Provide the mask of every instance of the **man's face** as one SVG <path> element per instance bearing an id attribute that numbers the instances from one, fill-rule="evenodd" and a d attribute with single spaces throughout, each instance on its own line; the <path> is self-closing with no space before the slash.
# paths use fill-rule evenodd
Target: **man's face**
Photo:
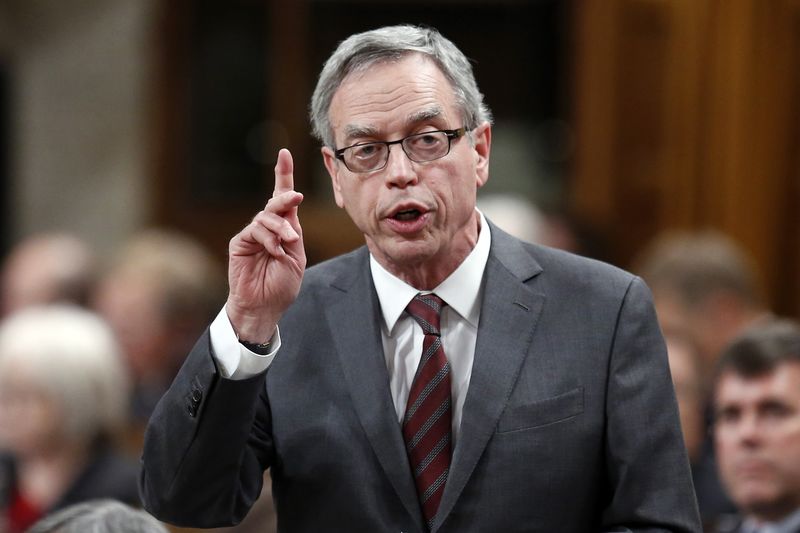
<path id="1" fill-rule="evenodd" d="M 475 208 L 477 190 L 488 178 L 490 127 L 484 123 L 472 131 L 473 141 L 467 136 L 452 140 L 450 153 L 439 160 L 422 163 L 410 161 L 399 145 L 392 145 L 386 168 L 368 173 L 353 173 L 336 159 L 332 150 L 326 146 L 322 151 L 326 167 L 331 176 L 337 206 L 344 208 L 365 237 L 370 251 L 385 268 L 408 281 L 446 276 L 464 259 L 477 241 L 478 223 Z M 333 97 L 329 113 L 337 149 L 364 142 L 397 140 L 415 133 L 464 127 L 461 111 L 456 106 L 452 87 L 434 63 L 417 54 L 412 54 L 398 61 L 381 63 L 346 78 Z"/>
<path id="2" fill-rule="evenodd" d="M 800 363 L 788 362 L 778 366 L 773 372 L 758 377 L 743 377 L 731 371 L 723 373 L 717 385 L 715 401 L 717 420 L 715 428 L 716 447 L 720 473 L 732 499 L 743 512 L 764 520 L 777 520 L 800 507 Z"/>

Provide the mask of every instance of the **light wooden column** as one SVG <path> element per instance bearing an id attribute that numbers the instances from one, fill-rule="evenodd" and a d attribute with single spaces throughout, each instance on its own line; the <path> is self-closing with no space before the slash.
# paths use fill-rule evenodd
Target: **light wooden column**
<path id="1" fill-rule="evenodd" d="M 655 233 L 670 228 L 716 228 L 730 234 L 753 255 L 764 279 L 769 301 L 777 311 L 800 316 L 800 269 L 798 201 L 798 148 L 800 144 L 800 3 L 796 0 L 586 0 L 575 4 L 574 119 L 579 143 L 571 186 L 571 205 L 574 211 L 602 230 L 612 244 L 612 258 L 624 266 Z"/>

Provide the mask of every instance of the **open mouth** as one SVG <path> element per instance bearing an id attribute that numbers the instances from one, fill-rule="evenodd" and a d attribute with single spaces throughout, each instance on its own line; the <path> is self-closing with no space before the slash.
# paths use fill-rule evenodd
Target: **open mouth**
<path id="1" fill-rule="evenodd" d="M 417 203 L 408 203 L 402 206 L 398 205 L 395 211 L 393 212 L 385 219 L 394 232 L 407 236 L 414 235 L 423 230 L 429 222 L 429 217 L 430 211 L 427 210 L 425 206 Z"/>
<path id="2" fill-rule="evenodd" d="M 392 218 L 399 221 L 408 221 L 415 220 L 423 214 L 419 210 L 415 209 L 409 209 L 407 210 L 401 210 L 394 214 Z"/>

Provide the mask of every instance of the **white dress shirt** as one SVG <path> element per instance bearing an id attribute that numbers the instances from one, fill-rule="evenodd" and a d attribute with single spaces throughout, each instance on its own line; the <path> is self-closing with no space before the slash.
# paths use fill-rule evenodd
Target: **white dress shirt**
<path id="1" fill-rule="evenodd" d="M 778 522 L 764 523 L 758 524 L 755 520 L 751 519 L 746 520 L 743 525 L 742 530 L 749 533 L 797 533 L 800 529 L 800 509 L 798 509 Z"/>
<path id="2" fill-rule="evenodd" d="M 475 247 L 454 272 L 432 291 L 446 302 L 441 318 L 440 327 L 443 347 L 451 368 L 453 412 L 452 424 L 453 447 L 459 434 L 464 403 L 469 385 L 474 358 L 483 289 L 482 282 L 491 242 L 489 227 L 483 215 L 479 212 L 481 230 Z M 370 254 L 370 268 L 382 312 L 381 333 L 385 359 L 390 379 L 390 387 L 398 421 L 402 421 L 410 388 L 421 357 L 424 334 L 421 327 L 405 311 L 406 306 L 419 291 L 387 271 Z M 280 347 L 279 331 L 272 339 L 274 349 L 267 355 L 255 354 L 240 344 L 223 308 L 210 327 L 211 345 L 222 374 L 230 379 L 246 379 L 268 368 Z"/>

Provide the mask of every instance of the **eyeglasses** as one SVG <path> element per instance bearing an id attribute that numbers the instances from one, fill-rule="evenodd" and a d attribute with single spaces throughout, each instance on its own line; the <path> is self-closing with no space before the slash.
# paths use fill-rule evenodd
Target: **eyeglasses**
<path id="1" fill-rule="evenodd" d="M 360 173 L 371 172 L 383 169 L 387 165 L 391 145 L 400 144 L 404 153 L 411 161 L 420 163 L 432 161 L 445 157 L 450 151 L 452 141 L 461 137 L 466 134 L 466 126 L 455 130 L 438 130 L 414 134 L 398 140 L 361 143 L 335 150 L 335 157 L 343 162 L 350 171 Z"/>

